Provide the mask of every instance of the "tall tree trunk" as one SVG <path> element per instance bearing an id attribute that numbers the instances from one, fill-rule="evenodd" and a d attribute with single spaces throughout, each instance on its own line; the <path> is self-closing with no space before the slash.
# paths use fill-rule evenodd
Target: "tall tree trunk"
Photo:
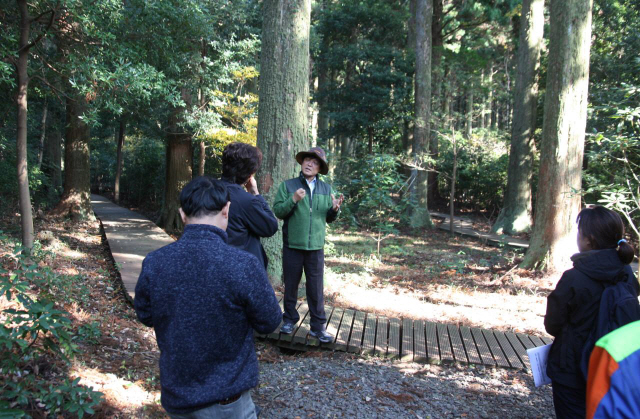
<path id="1" fill-rule="evenodd" d="M 466 100 L 465 123 L 465 138 L 470 139 L 472 135 L 473 125 L 473 118 L 474 96 L 474 90 L 470 81 L 469 85 L 466 90 Z"/>
<path id="2" fill-rule="evenodd" d="M 416 0 L 410 0 L 409 5 L 409 13 L 408 32 L 406 50 L 407 55 L 415 54 L 416 39 L 415 24 L 415 17 Z M 412 152 L 414 124 L 410 117 L 403 120 L 402 143 L 402 149 L 404 153 L 408 154 Z M 410 78 L 411 88 L 413 92 L 408 93 L 406 102 L 407 109 L 410 105 L 411 97 L 415 91 L 415 86 L 414 82 L 415 78 L 415 71 L 414 71 L 406 75 Z"/>
<path id="3" fill-rule="evenodd" d="M 308 79 L 309 65 L 310 0 L 265 0 L 263 6 L 263 17 L 261 63 L 257 144 L 265 156 L 257 177 L 259 188 L 269 203 L 273 202 L 278 187 L 281 182 L 296 175 L 299 168 L 295 160 L 295 153 L 307 149 L 309 145 L 307 124 L 309 87 Z M 273 236 L 262 241 L 269 260 L 268 274 L 272 282 L 282 283 L 282 236 L 280 230 Z"/>
<path id="4" fill-rule="evenodd" d="M 507 185 L 503 207 L 492 229 L 494 233 L 515 234 L 525 232 L 529 232 L 533 223 L 532 217 L 531 192 L 532 170 L 535 148 L 534 138 L 538 88 L 537 77 L 543 36 L 544 18 L 544 0 L 524 0 L 522 6 L 522 12 L 519 39 L 518 62 L 515 87 L 514 114 L 511 137 Z"/>
<path id="5" fill-rule="evenodd" d="M 16 100 L 17 110 L 17 172 L 19 196 L 19 204 L 21 217 L 22 239 L 22 246 L 30 250 L 33 247 L 34 239 L 33 217 L 31 205 L 28 174 L 27 149 L 27 122 L 28 88 L 29 79 L 28 74 L 29 35 L 30 27 L 30 19 L 26 0 L 19 0 L 17 1 L 20 12 L 20 20 L 19 51 L 17 67 L 18 85 L 18 91 Z"/>
<path id="6" fill-rule="evenodd" d="M 66 102 L 66 119 L 64 173 L 64 190 L 60 201 L 52 211 L 52 215 L 65 216 L 70 216 L 74 221 L 93 218 L 90 197 L 90 160 L 89 145 L 90 133 L 88 125 L 81 118 L 85 110 L 86 105 L 85 98 L 81 96 L 76 99 L 68 98 Z"/>
<path id="7" fill-rule="evenodd" d="M 433 0 L 416 0 L 415 28 L 416 40 L 415 92 L 415 121 L 413 145 L 414 162 L 415 166 L 425 166 L 422 162 L 424 158 L 429 152 L 430 123 L 431 115 L 431 57 Z M 411 217 L 411 226 L 416 227 L 432 227 L 433 225 L 427 205 L 428 195 L 428 172 L 424 170 L 415 170 L 415 202 L 416 206 Z"/>
<path id="8" fill-rule="evenodd" d="M 125 117 L 121 117 L 119 127 L 117 145 L 116 168 L 116 172 L 114 186 L 114 199 L 115 203 L 120 203 L 120 184 L 121 176 L 123 165 L 123 160 L 122 151 L 125 139 L 126 122 L 124 118 Z"/>
<path id="9" fill-rule="evenodd" d="M 199 141 L 198 146 L 199 146 L 198 167 L 198 176 L 204 176 L 205 172 L 206 154 L 206 146 L 204 141 Z"/>
<path id="10" fill-rule="evenodd" d="M 484 126 L 487 128 L 492 128 L 491 123 L 492 125 L 492 112 L 494 97 L 493 74 L 493 63 L 489 63 L 487 69 L 487 80 L 488 92 L 487 101 L 486 112 L 484 116 L 485 120 Z"/>
<path id="11" fill-rule="evenodd" d="M 436 110 L 440 110 L 446 100 L 442 97 L 443 93 L 444 70 L 442 67 L 443 41 L 443 0 L 433 0 L 432 39 L 432 68 L 434 92 L 432 103 Z M 433 202 L 440 198 L 438 187 L 438 174 L 436 171 L 428 172 L 428 202 Z M 430 144 L 429 148 L 431 157 L 437 161 L 439 150 L 439 134 L 432 131 L 430 134 Z M 444 127 L 443 121 L 444 111 L 436 122 L 440 128 Z"/>
<path id="12" fill-rule="evenodd" d="M 46 134 L 46 128 L 48 109 L 48 103 L 46 97 L 43 108 L 43 114 L 41 122 L 41 132 L 38 153 L 38 160 L 37 167 L 39 170 L 42 166 Z"/>
<path id="13" fill-rule="evenodd" d="M 180 204 L 179 200 L 179 196 L 182 189 L 188 182 L 192 180 L 193 154 L 193 148 L 191 135 L 185 131 L 180 125 L 182 118 L 183 108 L 174 108 L 169 118 L 166 151 L 166 156 L 165 185 L 163 206 L 159 218 L 156 223 L 167 231 L 172 232 L 176 232 L 181 230 L 183 226 L 179 211 Z M 191 103 L 190 96 L 184 87 L 181 93 L 183 101 L 188 105 Z"/>
<path id="14" fill-rule="evenodd" d="M 592 11 L 592 0 L 551 1 L 548 77 L 546 87 L 539 184 L 534 228 L 529 248 L 521 265 L 525 268 L 556 270 L 568 267 L 570 252 L 576 249 L 576 217 L 580 209 L 581 199 L 577 192 L 581 189 L 582 166 L 587 110 Z"/>

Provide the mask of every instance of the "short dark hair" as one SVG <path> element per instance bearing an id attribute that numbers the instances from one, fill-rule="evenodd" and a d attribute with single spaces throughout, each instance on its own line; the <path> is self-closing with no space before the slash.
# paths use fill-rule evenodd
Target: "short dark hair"
<path id="1" fill-rule="evenodd" d="M 624 236 L 624 225 L 621 218 L 617 213 L 602 206 L 592 206 L 582 210 L 577 217 L 578 229 L 581 233 L 583 237 L 587 238 L 592 246 L 593 250 L 610 249 L 617 249 L 618 255 L 623 263 L 628 264 L 634 259 L 634 252 L 633 248 L 628 242 L 619 242 Z"/>
<path id="2" fill-rule="evenodd" d="M 180 196 L 181 207 L 184 213 L 188 217 L 198 217 L 217 214 L 230 200 L 229 192 L 223 182 L 207 176 L 199 176 L 188 183 L 182 190 Z"/>
<path id="3" fill-rule="evenodd" d="M 222 159 L 222 178 L 236 184 L 243 184 L 259 169 L 262 161 L 262 153 L 259 148 L 250 145 L 245 143 L 235 142 L 226 146 L 223 152 Z"/>

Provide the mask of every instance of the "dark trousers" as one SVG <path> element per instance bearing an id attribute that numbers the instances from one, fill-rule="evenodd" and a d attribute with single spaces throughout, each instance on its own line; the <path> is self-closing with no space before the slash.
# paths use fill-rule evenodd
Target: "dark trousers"
<path id="1" fill-rule="evenodd" d="M 553 401 L 557 419 L 583 419 L 586 415 L 586 388 L 578 389 L 560 384 L 554 381 L 552 384 Z"/>
<path id="2" fill-rule="evenodd" d="M 324 308 L 323 283 L 324 255 L 323 249 L 310 251 L 289 248 L 285 246 L 283 248 L 283 277 L 285 289 L 284 296 L 284 309 L 283 320 L 286 322 L 297 323 L 300 318 L 299 314 L 296 309 L 298 290 L 302 275 L 303 269 L 306 277 L 306 290 L 307 302 L 311 316 L 310 324 L 311 330 L 318 332 L 324 330 L 324 326 L 326 322 L 326 316 Z"/>

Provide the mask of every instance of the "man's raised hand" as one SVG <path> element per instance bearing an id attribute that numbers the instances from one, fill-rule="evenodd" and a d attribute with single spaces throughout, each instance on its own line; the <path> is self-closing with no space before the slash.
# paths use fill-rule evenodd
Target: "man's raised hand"
<path id="1" fill-rule="evenodd" d="M 333 210 L 335 211 L 339 210 L 340 207 L 343 202 L 344 198 L 344 195 L 341 194 L 337 200 L 333 194 L 331 194 L 331 196 L 333 204 Z"/>

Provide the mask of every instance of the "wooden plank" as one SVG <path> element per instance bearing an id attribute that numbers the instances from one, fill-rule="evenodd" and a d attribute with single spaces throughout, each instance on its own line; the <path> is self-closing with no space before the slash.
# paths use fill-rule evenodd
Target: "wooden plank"
<path id="1" fill-rule="evenodd" d="M 428 361 L 433 362 L 439 363 L 441 360 L 438 344 L 437 335 L 437 328 L 435 323 L 430 322 L 426 322 L 426 338 Z"/>
<path id="2" fill-rule="evenodd" d="M 376 328 L 377 320 L 375 314 L 368 313 L 366 317 L 364 333 L 364 337 L 362 347 L 362 353 L 366 354 L 370 354 L 374 352 L 375 348 Z"/>
<path id="3" fill-rule="evenodd" d="M 449 324 L 447 325 L 449 337 L 452 345 L 452 348 L 455 359 L 457 362 L 468 363 L 468 361 L 462 340 L 461 338 L 459 329 L 454 325 Z"/>
<path id="4" fill-rule="evenodd" d="M 505 335 L 518 356 L 521 362 L 526 369 L 530 370 L 530 366 L 528 357 L 526 351 L 526 349 L 518 339 L 514 333 L 507 332 Z"/>
<path id="5" fill-rule="evenodd" d="M 327 323 L 326 330 L 328 333 L 335 337 L 337 336 L 344 312 L 343 309 L 335 307 L 333 310 L 330 321 Z M 333 343 L 329 343 L 325 344 L 321 346 L 328 347 L 326 346 L 333 347 Z"/>
<path id="6" fill-rule="evenodd" d="M 477 347 L 480 356 L 483 364 L 492 366 L 496 364 L 488 345 L 483 335 L 481 330 L 477 328 L 472 328 L 471 331 Z"/>
<path id="7" fill-rule="evenodd" d="M 463 325 L 460 329 L 465 349 L 469 362 L 473 364 L 481 364 L 483 363 L 476 346 L 472 336 L 470 328 Z"/>
<path id="8" fill-rule="evenodd" d="M 544 346 L 545 344 L 541 339 L 536 336 L 530 335 L 529 336 L 529 337 L 535 346 L 535 347 Z"/>
<path id="9" fill-rule="evenodd" d="M 378 356 L 385 356 L 387 351 L 388 325 L 388 319 L 383 316 L 379 316 L 377 323 L 377 329 L 375 345 L 375 354 Z"/>
<path id="10" fill-rule="evenodd" d="M 529 336 L 521 333 L 517 333 L 516 336 L 517 336 L 519 340 L 525 348 L 526 349 L 530 349 L 536 347 L 536 346 L 531 340 Z"/>
<path id="11" fill-rule="evenodd" d="M 363 312 L 358 311 L 355 315 L 350 340 L 349 339 L 348 351 L 356 353 L 361 351 L 362 347 L 362 341 L 364 329 L 364 325 L 366 314 Z"/>
<path id="12" fill-rule="evenodd" d="M 348 309 L 345 310 L 339 330 L 336 336 L 334 350 L 346 351 L 348 346 L 349 338 L 355 313 L 354 310 Z"/>
<path id="13" fill-rule="evenodd" d="M 444 324 L 438 323 L 437 328 L 438 342 L 442 361 L 448 361 L 453 362 L 454 358 L 449 337 L 447 326 Z"/>
<path id="14" fill-rule="evenodd" d="M 553 342 L 553 339 L 551 339 L 547 337 L 541 337 L 541 339 L 544 343 L 545 345 L 550 344 Z"/>
<path id="15" fill-rule="evenodd" d="M 413 329 L 414 325 L 412 319 L 403 319 L 402 324 L 402 338 L 401 359 L 404 361 L 413 361 L 414 357 L 414 342 Z"/>
<path id="16" fill-rule="evenodd" d="M 295 343 L 304 345 L 306 342 L 308 333 L 310 329 L 310 322 L 311 314 L 307 306 L 307 312 L 299 326 L 297 331 L 291 335 L 293 335 L 292 343 Z"/>
<path id="17" fill-rule="evenodd" d="M 387 355 L 390 359 L 394 359 L 399 357 L 400 353 L 400 330 L 401 324 L 400 320 L 396 318 L 389 319 L 389 343 L 388 348 Z"/>
<path id="18" fill-rule="evenodd" d="M 300 305 L 297 309 L 298 313 L 299 313 L 300 317 L 298 321 L 294 327 L 292 334 L 281 334 L 280 339 L 282 341 L 289 342 L 293 342 L 293 338 L 296 333 L 298 329 L 301 325 L 308 312 L 308 305 L 305 303 Z"/>
<path id="19" fill-rule="evenodd" d="M 492 331 L 490 330 L 483 329 L 482 332 L 486 340 L 490 350 L 498 366 L 506 367 L 510 367 L 510 365 L 507 358 L 500 347 Z"/>
<path id="20" fill-rule="evenodd" d="M 503 332 L 497 331 L 493 331 L 494 334 L 502 350 L 506 356 L 509 363 L 512 368 L 516 368 L 520 369 L 524 368 L 524 364 L 522 363 L 514 349 L 507 338 Z"/>
<path id="21" fill-rule="evenodd" d="M 424 322 L 420 320 L 416 320 L 413 325 L 414 341 L 414 362 L 426 362 L 428 358 L 427 355 L 427 351 L 425 333 L 425 326 Z"/>

